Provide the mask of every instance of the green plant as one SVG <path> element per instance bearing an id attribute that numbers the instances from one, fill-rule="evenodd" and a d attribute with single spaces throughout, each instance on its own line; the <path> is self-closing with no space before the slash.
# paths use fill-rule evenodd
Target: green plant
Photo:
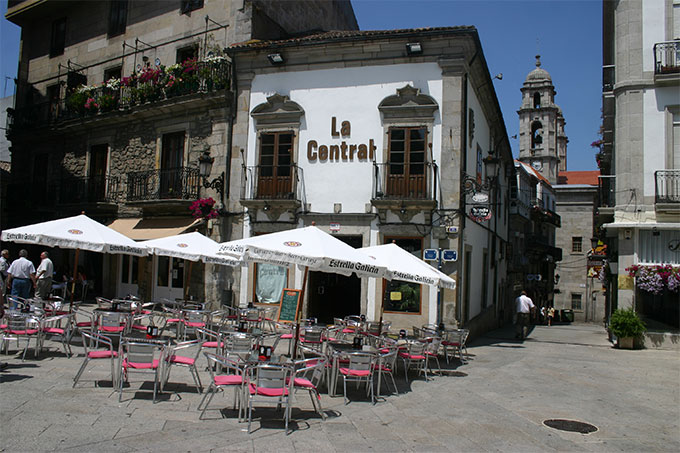
<path id="1" fill-rule="evenodd" d="M 624 338 L 629 337 L 638 338 L 646 331 L 646 327 L 644 323 L 633 309 L 617 309 L 612 314 L 609 327 L 613 334 L 618 338 Z"/>
<path id="2" fill-rule="evenodd" d="M 66 98 L 66 104 L 67 108 L 71 111 L 76 112 L 81 114 L 85 112 L 85 105 L 89 97 L 89 93 L 83 92 L 75 91 Z"/>

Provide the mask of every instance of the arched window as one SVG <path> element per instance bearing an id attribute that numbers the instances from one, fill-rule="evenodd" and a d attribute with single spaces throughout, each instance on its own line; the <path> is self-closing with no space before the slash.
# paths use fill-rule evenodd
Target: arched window
<path id="1" fill-rule="evenodd" d="M 538 121 L 533 121 L 531 128 L 531 148 L 536 148 L 542 146 L 542 137 L 543 133 L 542 128 L 542 124 Z"/>
<path id="2" fill-rule="evenodd" d="M 535 92 L 533 96 L 534 104 L 534 108 L 540 108 L 541 106 L 541 96 L 539 92 Z"/>

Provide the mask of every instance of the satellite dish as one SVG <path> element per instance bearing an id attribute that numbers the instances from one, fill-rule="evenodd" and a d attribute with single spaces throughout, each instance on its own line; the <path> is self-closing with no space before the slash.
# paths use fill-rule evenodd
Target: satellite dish
<path id="1" fill-rule="evenodd" d="M 156 60 L 154 61 L 156 66 L 160 66 L 161 65 L 161 61 L 158 57 L 154 59 Z"/>

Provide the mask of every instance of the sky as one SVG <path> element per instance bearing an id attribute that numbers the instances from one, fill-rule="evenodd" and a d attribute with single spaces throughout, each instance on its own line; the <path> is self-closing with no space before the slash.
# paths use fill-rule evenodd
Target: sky
<path id="1" fill-rule="evenodd" d="M 589 145 L 597 139 L 600 124 L 602 44 L 601 32 L 602 16 L 601 0 L 351 0 L 361 30 L 375 30 L 466 25 L 477 28 L 491 76 L 502 73 L 502 80 L 494 79 L 494 85 L 504 118 L 509 137 L 518 134 L 519 122 L 517 112 L 521 102 L 521 88 L 527 74 L 535 68 L 535 54 L 541 54 L 542 68 L 550 73 L 557 93 L 554 101 L 562 110 L 566 122 L 565 131 L 569 141 L 567 148 L 567 171 L 596 170 L 595 150 Z M 13 95 L 14 85 L 12 80 L 16 75 L 20 29 L 3 18 L 8 1 L 0 0 L 0 63 L 2 75 L 2 97 Z M 510 138 L 514 156 L 518 156 L 518 140 Z"/>

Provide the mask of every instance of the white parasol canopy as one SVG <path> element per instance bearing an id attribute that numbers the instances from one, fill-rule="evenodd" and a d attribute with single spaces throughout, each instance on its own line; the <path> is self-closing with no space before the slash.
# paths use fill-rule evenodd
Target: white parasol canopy
<path id="1" fill-rule="evenodd" d="M 295 264 L 312 270 L 340 274 L 348 276 L 355 272 L 358 277 L 373 277 L 382 278 L 385 274 L 385 266 L 370 257 L 329 234 L 314 226 L 307 227 L 256 236 L 220 244 L 217 254 L 231 256 L 248 261 L 262 262 L 280 265 Z"/>
<path id="2" fill-rule="evenodd" d="M 145 256 L 149 253 L 146 247 L 83 214 L 75 216 L 19 227 L 3 231 L 1 237 L 2 241 L 30 244 L 39 244 L 54 247 L 85 250 L 104 253 L 124 254 L 141 256 Z"/>
<path id="3" fill-rule="evenodd" d="M 139 244 L 148 247 L 150 253 L 156 255 L 167 256 L 194 261 L 202 261 L 206 263 L 217 264 L 236 267 L 242 264 L 242 261 L 236 259 L 225 255 L 218 255 L 214 252 L 220 244 L 202 234 L 197 232 L 190 233 L 182 234 L 144 241 Z"/>
<path id="4" fill-rule="evenodd" d="M 432 286 L 455 289 L 456 285 L 455 280 L 393 243 L 381 245 L 361 248 L 357 249 L 369 256 L 373 257 L 380 263 L 387 267 L 387 272 L 385 278 L 392 280 L 398 280 L 405 281 Z"/>

